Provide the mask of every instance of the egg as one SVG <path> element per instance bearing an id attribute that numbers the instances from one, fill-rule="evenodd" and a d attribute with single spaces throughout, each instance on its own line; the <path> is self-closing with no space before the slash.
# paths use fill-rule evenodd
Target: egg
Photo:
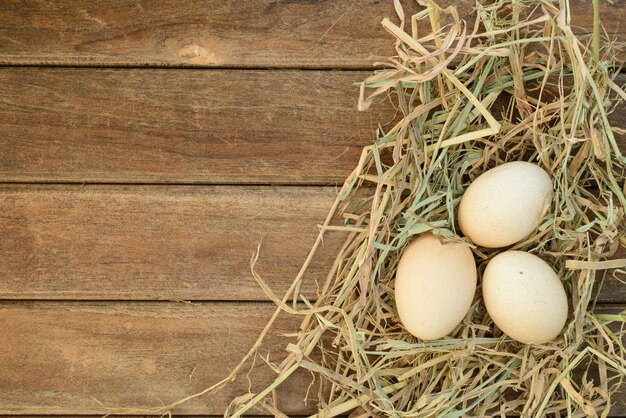
<path id="1" fill-rule="evenodd" d="M 491 248 L 499 248 L 519 242 L 534 232 L 551 205 L 553 193 L 552 181 L 546 172 L 535 164 L 520 161 L 503 164 L 485 172 L 473 181 L 465 192 L 461 200 L 458 212 L 459 226 L 464 235 L 480 246 Z"/>
<path id="2" fill-rule="evenodd" d="M 543 343 L 556 338 L 564 326 L 568 315 L 567 297 L 563 286 L 557 275 L 550 265 L 535 255 L 521 251 L 507 251 L 497 255 L 489 261 L 482 278 L 482 286 L 483 298 L 488 312 L 493 321 L 505 334 L 522 343 Z"/>
<path id="3" fill-rule="evenodd" d="M 476 290 L 477 278 L 476 265 L 471 250 L 463 244 L 451 242 L 444 243 L 432 233 L 426 233 L 417 238 L 406 247 L 398 264 L 395 281 L 395 301 L 400 321 L 411 334 L 423 340 L 431 340 L 440 338 L 448 334 L 463 320 L 471 305 Z"/>

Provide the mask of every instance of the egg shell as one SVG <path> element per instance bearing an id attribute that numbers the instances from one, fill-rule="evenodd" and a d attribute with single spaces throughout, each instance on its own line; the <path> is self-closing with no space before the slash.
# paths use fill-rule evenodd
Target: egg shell
<path id="1" fill-rule="evenodd" d="M 458 212 L 459 225 L 462 232 L 477 245 L 489 248 L 497 248 L 507 246 L 523 240 L 535 230 L 549 209 L 553 195 L 552 181 L 546 172 L 535 164 L 519 161 L 503 164 L 485 172 L 473 181 L 465 192 L 461 200 Z"/>
<path id="2" fill-rule="evenodd" d="M 448 334 L 463 320 L 471 305 L 475 292 L 477 281 L 476 265 L 471 250 L 466 246 L 460 243 L 449 242 L 444 244 L 440 239 L 431 233 L 426 233 L 413 241 L 405 248 L 397 268 L 395 283 L 395 301 L 400 320 L 406 329 L 415 336 L 423 340 L 431 340 L 440 338 Z"/>
<path id="3" fill-rule="evenodd" d="M 488 264 L 483 275 L 482 284 L 483 297 L 488 313 L 495 323 L 505 334 L 522 343 L 543 343 L 556 338 L 565 325 L 568 314 L 568 305 L 566 293 L 562 284 L 552 267 L 539 257 L 523 251 L 506 251 L 495 256 Z"/>

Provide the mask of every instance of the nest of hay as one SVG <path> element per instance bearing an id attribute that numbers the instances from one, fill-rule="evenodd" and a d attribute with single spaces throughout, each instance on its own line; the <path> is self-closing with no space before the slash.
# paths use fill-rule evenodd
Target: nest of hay
<path id="1" fill-rule="evenodd" d="M 303 317 L 296 343 L 287 346 L 288 357 L 278 366 L 275 382 L 263 391 L 236 399 L 226 414 L 237 418 L 254 406 L 281 417 L 271 393 L 299 367 L 311 371 L 319 382 L 318 416 L 362 416 L 447 417 L 520 415 L 528 417 L 559 416 L 585 417 L 609 414 L 611 398 L 626 376 L 622 330 L 626 313 L 594 314 L 595 296 L 604 276 L 624 277 L 626 260 L 612 259 L 620 247 L 626 248 L 624 213 L 626 159 L 621 153 L 608 117 L 626 95 L 614 80 L 619 71 L 614 44 L 601 31 L 597 16 L 593 35 L 576 36 L 570 25 L 568 1 L 500 1 L 476 5 L 473 23 L 462 20 L 454 8 L 443 9 L 430 1 L 422 1 L 425 10 L 407 19 L 398 1 L 394 2 L 401 24 L 384 19 L 382 24 L 394 38 L 397 54 L 382 64 L 382 68 L 360 84 L 360 108 L 364 111 L 377 96 L 387 96 L 399 111 L 394 122 L 380 128 L 375 143 L 364 148 L 359 163 L 344 183 L 305 265 L 286 295 L 279 299 L 252 269 L 258 282 L 278 307 L 275 314 L 246 359 L 254 355 L 279 312 Z M 395 268 L 404 247 L 415 237 L 427 231 L 471 247 L 481 275 L 487 262 L 502 250 L 519 249 L 536 254 L 554 266 L 566 289 L 569 302 L 569 319 L 559 338 L 541 345 L 523 345 L 502 334 L 494 325 L 483 304 L 479 288 L 467 317 L 448 337 L 423 343 L 408 333 L 398 321 L 393 295 Z M 505 249 L 481 249 L 460 234 L 455 215 L 462 194 L 474 178 L 496 165 L 519 160 L 535 162 L 552 177 L 555 194 L 550 211 L 532 237 Z M 327 231 L 340 229 L 348 235 L 315 301 L 309 301 L 298 290 L 309 262 Z M 429 21 L 431 33 L 417 33 L 417 21 Z"/>

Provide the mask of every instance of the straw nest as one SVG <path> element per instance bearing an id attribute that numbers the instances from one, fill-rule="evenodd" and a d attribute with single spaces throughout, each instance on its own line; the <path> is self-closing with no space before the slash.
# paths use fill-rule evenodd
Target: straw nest
<path id="1" fill-rule="evenodd" d="M 360 109 L 364 111 L 377 96 L 387 96 L 398 107 L 397 119 L 380 128 L 374 145 L 365 147 L 358 164 L 341 189 L 307 261 L 286 295 L 279 299 L 252 268 L 256 279 L 277 306 L 276 312 L 245 360 L 252 358 L 280 311 L 303 318 L 296 343 L 287 346 L 287 358 L 278 367 L 275 382 L 260 393 L 248 394 L 234 400 L 226 415 L 237 417 L 254 407 L 282 417 L 271 393 L 299 367 L 313 372 L 319 384 L 318 416 L 359 416 L 448 417 L 521 415 L 526 417 L 561 416 L 584 417 L 609 415 L 611 398 L 626 376 L 622 330 L 626 313 L 594 314 L 594 298 L 605 276 L 623 277 L 626 260 L 611 259 L 626 243 L 624 216 L 626 159 L 621 152 L 607 117 L 626 95 L 613 81 L 619 71 L 614 44 L 602 32 L 596 15 L 594 34 L 576 37 L 571 26 L 568 1 L 498 1 L 488 4 L 477 4 L 471 22 L 462 20 L 454 8 L 443 9 L 429 1 L 420 2 L 425 10 L 406 19 L 399 2 L 394 2 L 400 21 L 399 26 L 384 18 L 383 26 L 394 37 L 397 55 L 384 62 L 380 70 L 360 84 Z M 407 242 L 427 231 L 472 247 L 481 274 L 488 260 L 503 250 L 479 248 L 461 235 L 456 223 L 456 208 L 469 182 L 491 167 L 516 160 L 534 161 L 552 176 L 555 195 L 550 211 L 534 234 L 511 248 L 535 253 L 555 267 L 568 293 L 569 319 L 558 339 L 541 345 L 522 345 L 499 332 L 486 312 L 479 287 L 473 305 L 462 323 L 448 337 L 426 343 L 415 339 L 398 322 L 393 295 L 396 264 Z M 348 235 L 315 301 L 308 301 L 298 290 L 307 267 L 327 231 L 339 229 Z M 420 20 L 430 24 L 431 33 L 417 33 Z M 243 368 L 244 361 L 229 377 L 205 392 L 217 389 Z"/>

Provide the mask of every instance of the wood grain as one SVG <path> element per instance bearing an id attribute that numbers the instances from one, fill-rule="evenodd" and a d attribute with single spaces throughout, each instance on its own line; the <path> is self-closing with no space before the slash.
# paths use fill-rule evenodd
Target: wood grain
<path id="1" fill-rule="evenodd" d="M 385 16 L 397 20 L 391 0 L 338 1 L 248 0 L 211 1 L 151 0 L 126 1 L 80 0 L 69 2 L 7 0 L 0 4 L 0 63 L 16 65 L 151 66 L 352 68 L 369 68 L 374 62 L 393 53 L 393 41 L 379 23 Z M 622 23 L 626 14 L 623 1 L 610 2 L 602 0 L 601 13 L 606 30 L 611 37 L 625 41 L 625 29 Z M 572 22 L 588 32 L 592 27 L 592 8 L 590 0 L 571 0 Z M 443 0 L 442 5 L 454 4 L 459 7 L 461 16 L 468 16 L 475 2 L 471 0 Z M 407 14 L 420 10 L 413 2 L 406 0 L 402 2 Z"/>
<path id="2" fill-rule="evenodd" d="M 335 188 L 273 187 L 202 187 L 192 186 L 154 187 L 140 186 L 128 187 L 74 186 L 0 186 L 0 250 L 3 260 L 0 264 L 0 298 L 21 299 L 130 299 L 167 300 L 267 300 L 250 273 L 250 260 L 258 245 L 262 241 L 258 271 L 277 294 L 282 295 L 293 281 L 317 236 L 317 225 L 323 222 L 335 197 Z M 325 246 L 314 260 L 302 288 L 310 297 L 315 294 L 317 279 L 324 279 L 342 241 L 343 233 L 329 233 L 325 240 Z"/>
<path id="3" fill-rule="evenodd" d="M 81 303 L 3 302 L 0 306 L 0 328 L 3 332 L 3 348 L 0 352 L 0 414 L 102 414 L 113 412 L 110 408 L 150 408 L 162 406 L 198 392 L 224 378 L 246 353 L 271 315 L 273 307 L 268 304 L 220 303 L 197 304 L 169 303 L 124 303 L 102 302 Z M 172 411 L 178 414 L 223 414 L 231 399 L 248 391 L 246 375 L 250 368 L 246 367 L 236 381 L 217 393 L 193 400 Z M 311 376 L 303 371 L 278 390 L 280 402 L 286 413 L 312 413 L 312 406 L 304 407 L 302 402 Z M 278 321 L 261 353 L 265 356 L 269 349 L 271 361 L 279 361 L 288 340 L 278 334 L 297 331 L 298 318 L 283 318 Z M 253 390 L 260 390 L 272 381 L 272 372 L 259 358 L 251 376 Z"/>
<path id="4" fill-rule="evenodd" d="M 392 119 L 392 109 L 379 106 L 367 114 L 356 110 L 358 89 L 352 84 L 367 77 L 367 72 L 190 70 L 177 71 L 125 69 L 101 70 L 22 68 L 2 68 L 0 72 L 0 136 L 0 181 L 162 183 L 341 183 L 357 163 L 363 146 L 372 142 L 377 124 Z"/>
<path id="5" fill-rule="evenodd" d="M 3 348 L 0 352 L 0 414 L 105 414 L 112 407 L 152 407 L 170 403 L 201 390 L 225 376 L 252 344 L 274 308 L 267 303 L 203 303 L 199 304 L 95 302 L 2 302 L 0 306 L 0 329 L 9 331 L 3 337 Z M 237 381 L 215 394 L 196 399 L 174 409 L 175 414 L 222 414 L 231 398 L 247 392 L 248 383 L 243 375 Z M 316 405 L 303 405 L 302 401 L 311 377 L 308 373 L 299 373 L 278 390 L 279 403 L 289 415 L 313 413 Z M 272 332 L 262 353 L 270 349 L 272 361 L 278 360 L 288 340 L 278 335 L 296 330 L 299 318 L 281 318 Z M 254 390 L 258 390 L 271 381 L 272 372 L 259 362 L 251 375 Z M 618 394 L 612 415 L 626 414 L 625 394 Z"/>
<path id="6" fill-rule="evenodd" d="M 318 225 L 323 222 L 335 196 L 335 188 L 324 187 L 161 186 L 0 185 L 0 249 L 0 299 L 200 300 L 268 300 L 250 274 L 249 262 L 258 242 L 262 242 L 258 271 L 278 295 L 282 295 L 292 282 L 315 240 Z M 341 231 L 325 236 L 324 246 L 313 262 L 301 289 L 310 297 L 315 297 L 316 281 L 323 281 L 345 236 Z M 607 277 L 599 299 L 604 302 L 626 302 L 626 287 L 614 277 Z"/>
<path id="7" fill-rule="evenodd" d="M 124 69 L 106 70 L 23 68 L 2 68 L 0 72 L 0 136 L 0 182 L 189 183 L 208 183 L 341 184 L 357 163 L 362 147 L 373 142 L 377 125 L 391 120 L 394 114 L 388 103 L 376 105 L 369 112 L 358 112 L 356 108 L 357 90 L 352 83 L 365 78 L 370 72 L 188 70 L 180 71 Z M 626 129 L 626 119 L 622 108 L 612 114 L 613 124 Z M 626 137 L 619 136 L 622 149 L 626 150 Z M 619 84 L 626 83 L 626 76 L 616 79 Z"/>
<path id="8" fill-rule="evenodd" d="M 596 288 L 599 292 L 598 296 L 598 300 L 604 303 L 620 303 L 625 304 L 624 309 L 626 309 L 626 286 L 624 282 L 626 275 L 617 273 L 613 271 L 609 271 L 605 272 L 598 272 Z M 612 258 L 615 259 L 626 259 L 626 249 L 620 247 L 617 252 Z"/>

